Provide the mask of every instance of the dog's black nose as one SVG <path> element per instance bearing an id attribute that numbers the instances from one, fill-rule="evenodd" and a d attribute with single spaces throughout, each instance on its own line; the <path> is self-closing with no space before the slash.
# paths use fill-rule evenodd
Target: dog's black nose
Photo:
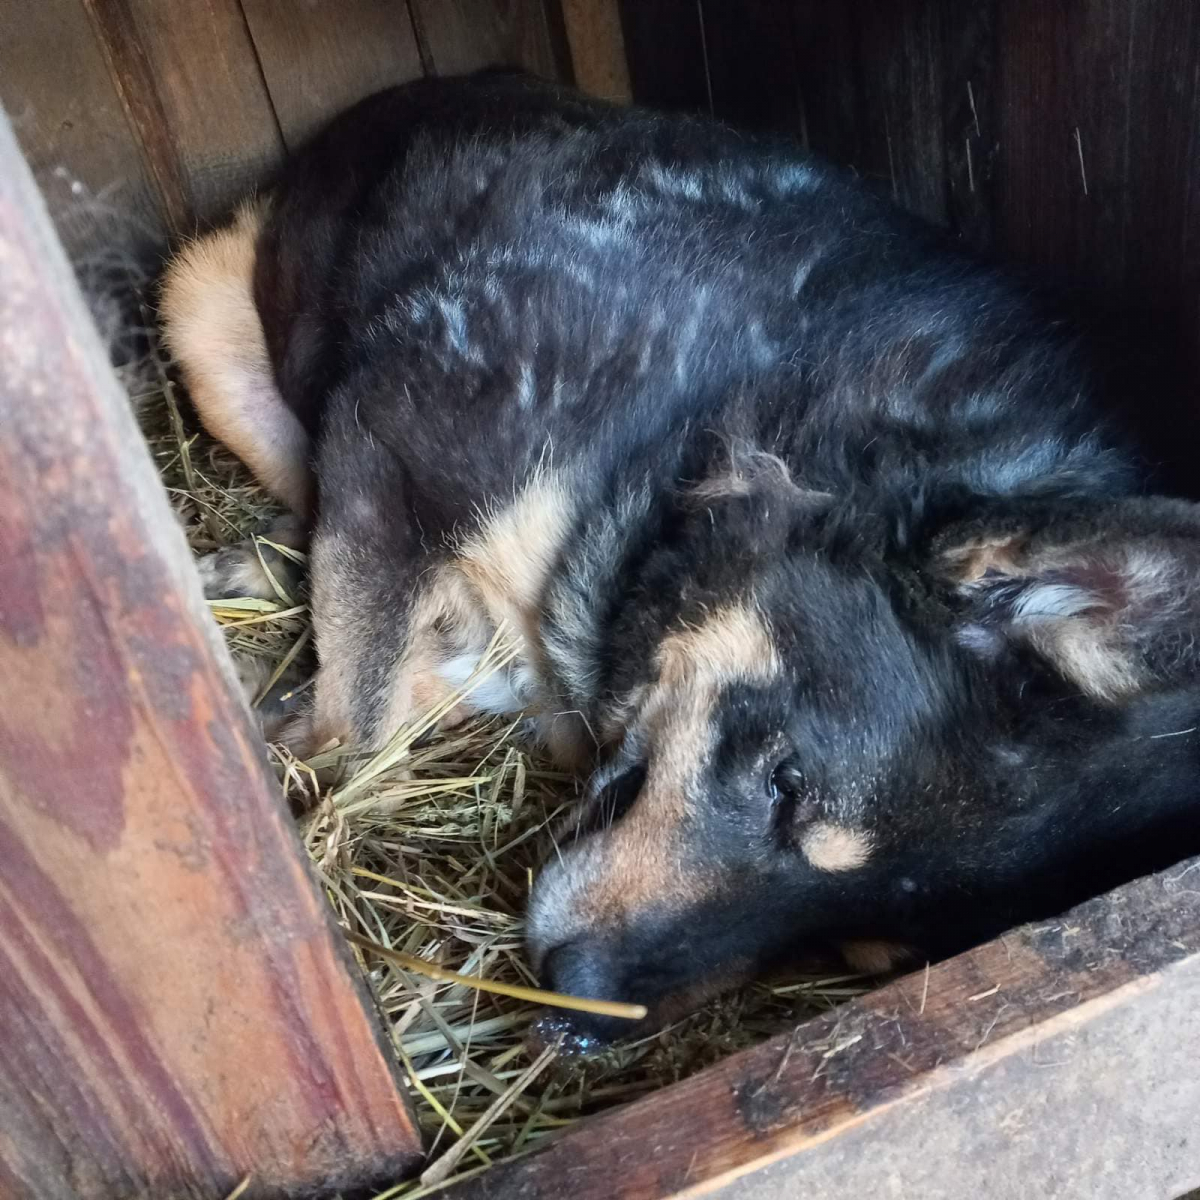
<path id="1" fill-rule="evenodd" d="M 631 1002 L 631 998 L 623 993 L 623 980 L 611 951 L 596 940 L 578 939 L 552 948 L 544 957 L 541 973 L 543 986 L 552 991 L 589 999 Z M 576 1050 L 591 1049 L 584 1042 L 605 1044 L 633 1031 L 637 1023 L 620 1018 L 570 1010 L 559 1010 L 554 1015 L 553 1026 L 574 1041 Z"/>

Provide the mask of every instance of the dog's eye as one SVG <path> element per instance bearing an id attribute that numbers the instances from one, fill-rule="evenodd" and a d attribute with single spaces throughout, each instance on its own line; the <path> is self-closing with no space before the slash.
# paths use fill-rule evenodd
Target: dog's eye
<path id="1" fill-rule="evenodd" d="M 795 764 L 788 759 L 775 766 L 768 778 L 767 789 L 770 801 L 774 804 L 794 803 L 802 790 L 802 778 Z"/>

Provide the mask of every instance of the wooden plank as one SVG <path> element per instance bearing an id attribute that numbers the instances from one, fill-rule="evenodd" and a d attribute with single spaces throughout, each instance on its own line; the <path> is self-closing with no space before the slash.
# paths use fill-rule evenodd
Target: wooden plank
<path id="1" fill-rule="evenodd" d="M 518 66 L 548 78 L 562 78 L 570 67 L 560 60 L 543 0 L 410 0 L 410 9 L 427 74 L 450 75 L 496 65 Z"/>
<path id="2" fill-rule="evenodd" d="M 184 5 L 165 0 L 84 0 L 114 79 L 161 194 L 172 232 L 186 232 L 196 224 L 219 217 L 280 160 L 284 146 L 238 0 L 190 0 Z"/>
<path id="3" fill-rule="evenodd" d="M 0 1177 L 0 1196 L 54 1200 L 153 1195 L 214 1200 L 251 1175 L 250 1198 L 280 1187 L 331 1187 L 392 1179 L 417 1158 L 418 1137 L 370 1006 L 300 845 L 204 602 L 188 552 L 123 396 L 112 375 L 6 121 L 0 120 L 0 651 Z"/>
<path id="4" fill-rule="evenodd" d="M 860 132 L 858 74 L 858 52 L 852 6 L 848 4 L 831 5 L 822 0 L 798 0 L 792 5 L 793 39 L 801 98 L 801 136 L 809 148 L 835 162 L 853 166 L 861 162 L 862 150 Z"/>
<path id="5" fill-rule="evenodd" d="M 156 241 L 164 231 L 159 197 L 142 161 L 139 142 L 130 127 L 88 19 L 78 0 L 0 0 L 0 100 L 10 113 L 20 143 L 69 253 L 77 260 L 87 256 L 139 255 L 144 244 Z"/>
<path id="6" fill-rule="evenodd" d="M 1143 4 L 1136 0 L 1015 0 L 997 7 L 996 116 L 1000 146 L 996 194 L 997 250 L 1088 291 L 1089 301 L 1111 314 L 1119 326 L 1117 344 L 1143 348 L 1121 382 L 1134 417 L 1148 429 L 1153 455 L 1164 462 L 1162 487 L 1196 489 L 1195 447 L 1200 421 L 1194 386 L 1200 371 L 1200 155 L 1200 10 L 1195 5 Z"/>
<path id="7" fill-rule="evenodd" d="M 714 115 L 744 127 L 801 134 L 803 123 L 801 82 L 794 36 L 793 14 L 776 0 L 746 0 L 738 5 L 730 5 L 723 0 L 703 0 L 701 7 L 708 78 Z"/>
<path id="8" fill-rule="evenodd" d="M 571 60 L 574 84 L 589 94 L 609 100 L 626 103 L 633 97 L 617 0 L 562 0 L 561 9 Z"/>
<path id="9" fill-rule="evenodd" d="M 954 0 L 940 0 L 942 35 L 942 90 L 944 155 L 947 190 L 947 223 L 973 250 L 990 250 L 994 240 L 995 178 L 999 146 L 995 115 L 995 66 L 996 52 L 994 5 L 986 3 L 963 5 Z"/>
<path id="10" fill-rule="evenodd" d="M 946 221 L 948 192 L 943 132 L 942 7 L 927 0 L 854 0 L 854 17 L 857 28 L 861 126 L 860 130 L 861 160 L 858 165 L 865 175 L 885 181 L 894 201 L 934 222 Z"/>
<path id="11" fill-rule="evenodd" d="M 326 120 L 372 92 L 421 77 L 423 70 L 410 15 L 403 0 L 249 0 L 241 2 L 285 144 L 291 151 Z"/>
<path id="12" fill-rule="evenodd" d="M 1087 1196 L 1093 1200 L 1179 1195 L 1200 1176 L 1195 1117 L 1200 1103 L 1200 894 L 1200 858 L 1085 904 L 1060 919 L 1021 929 L 967 954 L 908 976 L 701 1073 L 667 1091 L 586 1121 L 527 1159 L 497 1167 L 445 1193 L 459 1200 L 520 1196 L 528 1200 L 642 1200 L 716 1193 L 731 1197 L 821 1196 L 824 1200 L 922 1196 L 951 1200 L 964 1196 Z"/>
<path id="13" fill-rule="evenodd" d="M 1135 0 L 1019 0 L 997 7 L 998 35 L 1002 49 L 998 102 L 1003 133 L 1002 244 L 1007 252 L 1112 290 L 1133 288 L 1162 310 L 1171 307 L 1182 291 L 1194 287 L 1200 269 L 1182 252 L 1195 248 L 1194 216 L 1200 167 L 1195 151 L 1200 132 L 1200 12 L 1193 5 L 1144 5 Z"/>
<path id="14" fill-rule="evenodd" d="M 708 82 L 701 11 L 698 5 L 677 0 L 620 0 L 620 12 L 633 98 L 639 103 L 666 110 L 710 112 L 712 108 L 711 89 Z"/>

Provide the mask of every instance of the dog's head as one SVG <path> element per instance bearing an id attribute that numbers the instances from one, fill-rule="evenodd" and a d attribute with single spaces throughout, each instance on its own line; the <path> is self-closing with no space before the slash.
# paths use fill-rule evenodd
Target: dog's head
<path id="1" fill-rule="evenodd" d="M 646 1003 L 656 1024 L 686 1011 L 700 999 L 818 943 L 882 942 L 933 956 L 947 953 L 1155 865 L 1167 822 L 1199 794 L 1200 654 L 1193 641 L 1200 618 L 1200 516 L 1187 504 L 1131 500 L 1114 504 L 1044 503 L 958 522 L 916 549 L 871 549 L 833 499 L 796 488 L 782 471 L 769 466 L 699 494 L 700 504 L 626 622 L 613 626 L 614 692 L 600 723 L 612 749 L 534 888 L 527 925 L 531 957 L 547 986 L 576 994 Z M 628 1030 L 621 1022 L 593 1019 L 586 1029 L 602 1038 Z"/>

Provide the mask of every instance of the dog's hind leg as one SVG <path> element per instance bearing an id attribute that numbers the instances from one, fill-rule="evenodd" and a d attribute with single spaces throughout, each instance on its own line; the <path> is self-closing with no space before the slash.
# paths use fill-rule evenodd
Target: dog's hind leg
<path id="1" fill-rule="evenodd" d="M 253 293 L 256 247 L 265 216 L 265 201 L 244 202 L 230 224 L 187 243 L 173 256 L 164 273 L 160 308 L 167 345 L 180 366 L 188 391 L 206 429 L 247 465 L 264 488 L 300 517 L 308 517 L 314 489 L 309 439 L 303 425 L 279 392 Z"/>

